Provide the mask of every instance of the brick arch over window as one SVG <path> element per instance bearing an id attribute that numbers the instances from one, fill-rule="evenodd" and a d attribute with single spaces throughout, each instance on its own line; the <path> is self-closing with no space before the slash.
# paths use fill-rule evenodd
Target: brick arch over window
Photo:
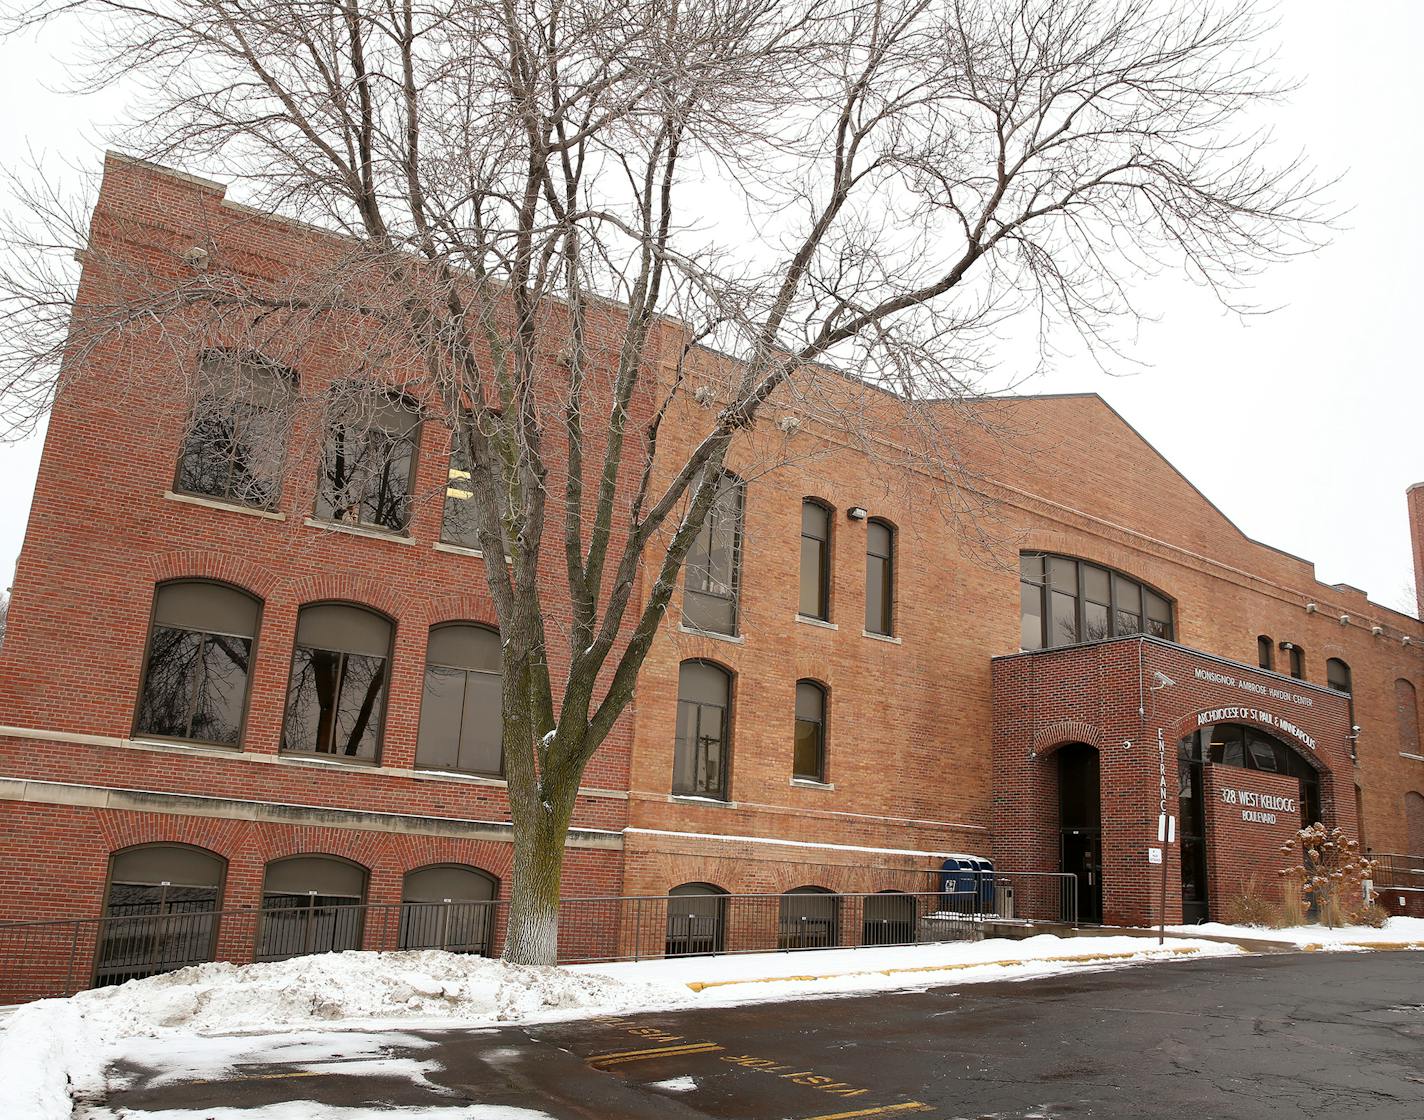
<path id="1" fill-rule="evenodd" d="M 1409 791 L 1404 795 L 1406 855 L 1424 855 L 1424 793 Z"/>
<path id="2" fill-rule="evenodd" d="M 1098 749 L 1102 748 L 1102 735 L 1100 729 L 1088 722 L 1076 720 L 1062 720 L 1036 728 L 1034 733 L 1033 752 L 1035 756 L 1043 756 L 1071 743 L 1083 743 Z"/>
<path id="3" fill-rule="evenodd" d="M 513 844 L 491 841 L 432 836 L 398 835 L 391 838 L 385 853 L 402 874 L 431 865 L 455 864 L 473 866 L 486 872 L 505 885 L 512 875 L 513 861 Z"/>
<path id="4" fill-rule="evenodd" d="M 392 834 L 371 831 L 313 826 L 295 826 L 280 829 L 260 829 L 254 836 L 254 855 L 267 863 L 295 856 L 326 855 L 344 858 L 373 871 L 388 863 L 392 840 Z"/>
<path id="5" fill-rule="evenodd" d="M 367 607 L 383 613 L 395 624 L 409 619 L 409 601 L 400 598 L 391 585 L 362 577 L 334 574 L 321 574 L 293 581 L 288 587 L 283 597 L 289 601 L 304 605 L 327 602 L 338 602 Z"/>
<path id="6" fill-rule="evenodd" d="M 492 598 L 487 594 L 471 593 L 443 596 L 432 600 L 407 615 L 408 622 L 424 624 L 427 628 L 449 623 L 474 623 L 498 631 L 497 613 Z"/>
<path id="7" fill-rule="evenodd" d="M 180 844 L 206 849 L 228 860 L 251 847 L 252 822 L 191 816 L 163 815 L 114 810 L 96 810 L 96 819 L 109 851 L 151 844 Z"/>
<path id="8" fill-rule="evenodd" d="M 264 600 L 271 595 L 279 580 L 278 573 L 257 567 L 239 558 L 222 555 L 216 552 L 191 550 L 163 553 L 148 557 L 147 564 L 155 584 L 179 580 L 210 580 L 230 584 Z"/>

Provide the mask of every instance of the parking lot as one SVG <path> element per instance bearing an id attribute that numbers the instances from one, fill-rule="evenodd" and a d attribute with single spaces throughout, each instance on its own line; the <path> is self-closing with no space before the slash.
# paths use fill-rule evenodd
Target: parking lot
<path id="1" fill-rule="evenodd" d="M 906 1116 L 1043 1120 L 1059 1117 L 1134 1118 L 1157 1114 L 1223 1118 L 1314 1117 L 1418 1120 L 1424 1109 L 1424 954 L 1413 952 L 1259 955 L 1094 971 L 1042 979 L 503 1028 L 415 1032 L 386 1046 L 389 1056 L 427 1062 L 425 1078 L 353 1074 L 339 1049 L 320 1060 L 253 1062 L 218 1080 L 184 1081 L 181 1069 L 130 1069 L 133 1086 L 92 1105 L 94 1118 L 164 1109 L 249 1108 L 286 1101 L 455 1108 L 472 1103 L 518 1107 L 564 1120 L 674 1120 L 678 1118 L 848 1120 Z"/>

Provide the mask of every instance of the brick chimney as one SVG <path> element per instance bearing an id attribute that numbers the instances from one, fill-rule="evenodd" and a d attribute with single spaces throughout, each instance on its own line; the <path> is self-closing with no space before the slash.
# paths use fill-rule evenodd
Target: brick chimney
<path id="1" fill-rule="evenodd" d="M 1414 566 L 1417 609 L 1417 616 L 1424 620 L 1424 482 L 1414 484 L 1407 489 L 1407 499 Z"/>

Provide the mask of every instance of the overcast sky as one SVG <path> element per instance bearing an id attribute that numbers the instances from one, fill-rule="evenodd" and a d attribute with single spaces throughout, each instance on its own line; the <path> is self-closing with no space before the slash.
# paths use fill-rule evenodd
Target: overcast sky
<path id="1" fill-rule="evenodd" d="M 1424 72 L 1417 64 L 1418 44 L 1424 40 L 1424 2 L 1367 0 L 1348 6 L 1316 0 L 1289 0 L 1282 13 L 1280 66 L 1304 85 L 1276 118 L 1284 145 L 1305 150 L 1327 173 L 1345 175 L 1333 198 L 1350 212 L 1332 245 L 1317 255 L 1274 268 L 1255 287 L 1255 301 L 1281 310 L 1245 322 L 1222 311 L 1210 297 L 1174 277 L 1153 282 L 1147 300 L 1159 320 L 1144 327 L 1129 353 L 1146 367 L 1132 376 L 1107 377 L 1088 362 L 1069 360 L 1021 389 L 1025 392 L 1098 391 L 1249 536 L 1314 561 L 1321 580 L 1362 586 L 1378 603 L 1412 612 L 1412 572 L 1404 495 L 1407 484 L 1424 480 L 1421 418 L 1424 414 L 1424 381 L 1419 374 L 1424 225 L 1418 200 L 1424 163 L 1424 132 L 1417 123 L 1424 103 Z M 70 167 L 97 170 L 105 145 L 98 130 L 122 111 L 112 98 L 79 100 L 50 91 L 63 82 L 62 42 L 0 44 L 0 163 L 12 169 L 39 152 L 58 174 Z M 36 439 L 0 449 L 0 586 L 8 585 L 22 541 L 40 448 Z"/>

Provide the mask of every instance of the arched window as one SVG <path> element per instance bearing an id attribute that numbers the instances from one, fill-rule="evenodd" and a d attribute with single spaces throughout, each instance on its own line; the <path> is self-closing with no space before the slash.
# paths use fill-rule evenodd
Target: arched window
<path id="1" fill-rule="evenodd" d="M 176 490 L 260 508 L 272 508 L 278 500 L 292 417 L 294 374 L 255 354 L 211 349 L 200 357 L 198 367 L 198 396 L 186 429 L 174 484 Z"/>
<path id="2" fill-rule="evenodd" d="M 718 481 L 716 492 L 701 529 L 686 558 L 683 612 L 684 622 L 690 628 L 734 636 L 738 631 L 740 567 L 744 498 L 743 485 L 735 475 L 724 471 Z"/>
<path id="3" fill-rule="evenodd" d="M 725 801 L 727 794 L 727 775 L 730 749 L 729 728 L 731 675 L 711 662 L 689 660 L 680 665 L 674 765 L 672 789 L 675 794 L 711 797 Z"/>
<path id="4" fill-rule="evenodd" d="M 665 955 L 669 957 L 713 954 L 723 952 L 726 911 L 726 891 L 712 884 L 695 882 L 680 885 L 669 890 Z"/>
<path id="5" fill-rule="evenodd" d="M 135 723 L 135 733 L 231 746 L 239 743 L 249 688 L 251 658 L 261 606 L 254 597 L 227 585 L 198 581 L 181 581 L 160 585 L 155 598 L 142 690 Z"/>
<path id="6" fill-rule="evenodd" d="M 328 603 L 303 607 L 299 614 L 283 737 L 283 752 L 326 754 L 370 761 L 377 759 L 384 708 L 392 630 L 390 622 L 375 612 L 346 604 Z"/>
<path id="7" fill-rule="evenodd" d="M 405 533 L 410 517 L 415 451 L 419 443 L 420 417 L 413 404 L 400 395 L 363 387 L 337 386 L 329 409 L 315 509 L 316 518 L 394 532 Z"/>
<path id="8" fill-rule="evenodd" d="M 1027 650 L 1056 647 L 1141 633 L 1174 641 L 1171 601 L 1141 582 L 1101 566 L 1068 557 L 1038 553 L 1023 553 L 1020 560 L 1021 606 L 1021 648 Z"/>
<path id="9" fill-rule="evenodd" d="M 822 686 L 811 680 L 797 681 L 795 699 L 795 732 L 793 777 L 821 782 L 825 780 L 826 712 L 826 692 Z"/>
<path id="10" fill-rule="evenodd" d="M 1326 664 L 1328 686 L 1335 690 L 1349 694 L 1353 692 L 1351 671 L 1348 664 L 1339 658 L 1329 658 Z"/>
<path id="11" fill-rule="evenodd" d="M 866 588 L 865 603 L 865 631 L 873 635 L 890 636 L 894 634 L 895 574 L 895 531 L 889 523 L 879 519 L 870 519 L 867 524 Z"/>
<path id="12" fill-rule="evenodd" d="M 1419 721 L 1416 690 L 1409 680 L 1400 678 L 1395 680 L 1395 693 L 1396 715 L 1400 751 L 1416 755 L 1420 754 Z"/>
<path id="13" fill-rule="evenodd" d="M 825 888 L 817 886 L 802 886 L 787 891 L 781 897 L 779 911 L 779 933 L 778 948 L 783 949 L 822 948 L 838 944 L 838 923 L 839 897 Z"/>
<path id="14" fill-rule="evenodd" d="M 403 881 L 400 938 L 400 949 L 439 949 L 452 952 L 489 955 L 494 921 L 495 900 L 498 895 L 498 881 L 491 875 L 472 867 L 451 864 L 426 867 L 406 873 Z"/>
<path id="15" fill-rule="evenodd" d="M 502 774 L 502 748 L 501 647 L 498 633 L 486 627 L 468 624 L 447 624 L 430 631 L 417 751 L 418 767 L 496 775 Z"/>
<path id="16" fill-rule="evenodd" d="M 863 907 L 862 945 L 871 946 L 915 944 L 916 940 L 917 920 L 917 900 L 912 896 L 899 891 L 885 890 L 865 899 Z"/>
<path id="17" fill-rule="evenodd" d="M 1305 657 L 1303 649 L 1293 643 L 1286 642 L 1281 644 L 1288 650 L 1289 674 L 1294 679 L 1305 679 Z"/>
<path id="18" fill-rule="evenodd" d="M 95 986 L 119 983 L 212 960 L 218 908 L 226 862 L 214 853 L 186 845 L 154 844 L 117 851 L 110 861 L 107 895 L 96 958 Z"/>
<path id="19" fill-rule="evenodd" d="M 822 503 L 813 499 L 805 499 L 802 506 L 799 614 L 805 617 L 829 622 L 829 609 L 831 578 L 831 511 Z"/>
<path id="20" fill-rule="evenodd" d="M 1258 663 L 1261 669 L 1273 670 L 1273 662 L 1274 644 L 1270 636 L 1262 635 L 1257 638 Z"/>
<path id="21" fill-rule="evenodd" d="M 338 857 L 309 855 L 288 858 L 268 863 L 264 877 L 259 961 L 361 948 L 367 871 L 359 865 Z"/>
<path id="22" fill-rule="evenodd" d="M 1406 827 L 1405 839 L 1407 855 L 1424 855 L 1424 794 L 1409 790 L 1404 797 L 1404 803 Z"/>

